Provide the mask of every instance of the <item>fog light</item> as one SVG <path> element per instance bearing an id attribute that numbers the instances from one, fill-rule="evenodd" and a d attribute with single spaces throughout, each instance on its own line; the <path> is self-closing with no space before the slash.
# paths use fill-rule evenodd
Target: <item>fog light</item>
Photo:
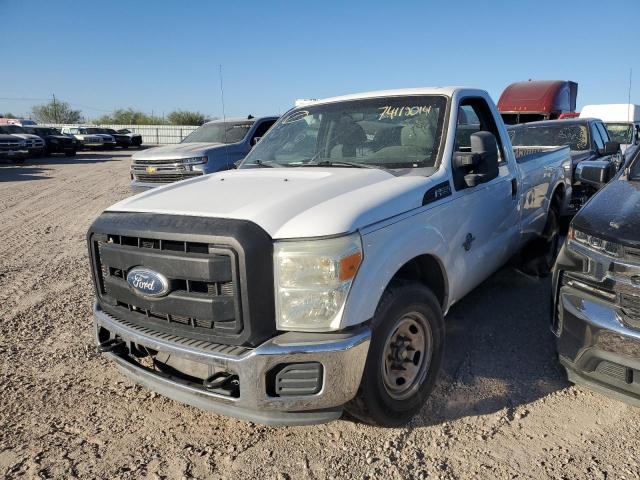
<path id="1" fill-rule="evenodd" d="M 301 396 L 317 394 L 322 389 L 323 375 L 323 368 L 321 363 L 317 362 L 308 362 L 306 363 L 280 364 L 270 371 L 267 375 L 268 394 L 275 396 Z"/>

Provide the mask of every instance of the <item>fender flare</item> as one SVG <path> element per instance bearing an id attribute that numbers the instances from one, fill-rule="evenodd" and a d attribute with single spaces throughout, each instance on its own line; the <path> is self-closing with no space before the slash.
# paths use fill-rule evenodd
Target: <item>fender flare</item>
<path id="1" fill-rule="evenodd" d="M 418 257 L 428 255 L 434 258 L 438 263 L 444 278 L 444 294 L 443 311 L 447 310 L 447 304 L 450 297 L 450 287 L 448 274 L 445 267 L 447 258 L 449 254 L 444 238 L 440 232 L 434 228 L 425 224 L 415 227 L 401 235 L 390 231 L 392 229 L 381 229 L 363 235 L 363 243 L 365 247 L 364 260 L 349 293 L 341 320 L 340 328 L 344 328 L 362 323 L 370 320 L 374 315 L 382 295 L 394 277 L 403 266 Z M 372 262 L 372 257 L 380 260 Z M 369 241 L 371 246 L 367 248 Z"/>

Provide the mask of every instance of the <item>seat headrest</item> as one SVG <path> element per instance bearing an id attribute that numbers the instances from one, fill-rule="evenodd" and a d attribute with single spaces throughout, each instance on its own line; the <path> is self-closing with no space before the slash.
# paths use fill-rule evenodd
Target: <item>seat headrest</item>
<path id="1" fill-rule="evenodd" d="M 430 134 L 429 136 L 425 129 L 412 125 L 408 125 L 402 128 L 400 141 L 402 146 L 413 146 L 425 151 L 432 147 L 433 139 Z"/>

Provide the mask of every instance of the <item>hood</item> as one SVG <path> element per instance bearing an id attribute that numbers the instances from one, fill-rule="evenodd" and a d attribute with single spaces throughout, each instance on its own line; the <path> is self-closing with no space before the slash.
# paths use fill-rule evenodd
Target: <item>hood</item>
<path id="1" fill-rule="evenodd" d="M 9 142 L 14 143 L 18 141 L 20 141 L 14 135 L 10 134 L 0 134 L 0 141 L 5 142 Z"/>
<path id="2" fill-rule="evenodd" d="M 22 139 L 37 140 L 42 140 L 40 139 L 42 138 L 37 135 L 33 134 L 19 133 L 11 134 L 11 135 Z"/>
<path id="3" fill-rule="evenodd" d="M 572 225 L 577 229 L 602 238 L 630 246 L 640 247 L 640 181 L 628 181 L 622 177 L 618 177 L 601 189 L 580 211 L 573 220 Z"/>
<path id="4" fill-rule="evenodd" d="M 420 176 L 395 176 L 383 170 L 351 168 L 257 168 L 225 171 L 153 189 L 127 199 L 109 207 L 107 211 L 138 212 L 241 219 L 251 221 L 259 225 L 275 239 L 327 236 L 350 232 L 421 206 L 425 192 L 434 179 Z"/>
<path id="5" fill-rule="evenodd" d="M 137 152 L 132 157 L 133 160 L 159 160 L 185 158 L 206 155 L 210 150 L 222 147 L 225 144 L 218 143 L 192 142 L 194 143 L 182 143 L 153 148 Z"/>

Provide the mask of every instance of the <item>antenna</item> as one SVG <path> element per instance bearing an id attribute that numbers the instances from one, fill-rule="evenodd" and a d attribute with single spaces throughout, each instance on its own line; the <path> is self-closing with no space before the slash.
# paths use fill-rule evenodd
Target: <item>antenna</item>
<path id="1" fill-rule="evenodd" d="M 229 161 L 229 155 L 227 142 L 226 131 L 227 130 L 226 125 L 225 103 L 224 100 L 223 79 L 222 70 L 222 66 L 223 65 L 219 64 L 219 73 L 221 94 L 221 98 L 223 119 L 223 126 L 222 124 L 223 132 L 223 136 L 225 147 L 227 168 L 230 168 Z"/>

